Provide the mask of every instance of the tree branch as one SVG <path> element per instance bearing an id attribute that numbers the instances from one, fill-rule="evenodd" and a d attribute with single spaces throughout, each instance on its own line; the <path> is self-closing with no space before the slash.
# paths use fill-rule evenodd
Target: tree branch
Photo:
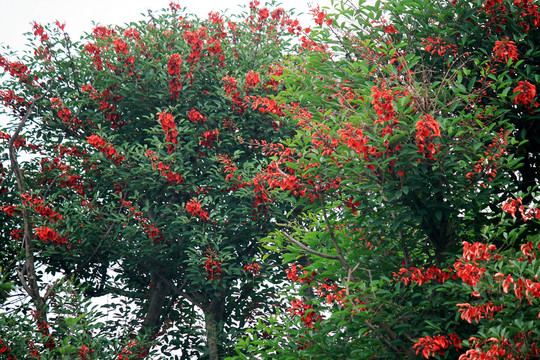
<path id="1" fill-rule="evenodd" d="M 312 249 L 308 247 L 294 238 L 288 234 L 279 230 L 278 231 L 279 233 L 286 237 L 286 238 L 305 251 L 311 254 L 324 258 L 334 260 L 339 260 L 339 257 L 336 255 L 331 255 L 322 253 Z"/>

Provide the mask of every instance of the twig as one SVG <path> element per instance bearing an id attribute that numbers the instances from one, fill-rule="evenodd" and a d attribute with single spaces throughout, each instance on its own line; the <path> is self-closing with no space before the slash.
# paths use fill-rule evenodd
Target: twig
<path id="1" fill-rule="evenodd" d="M 337 255 L 333 255 L 325 254 L 315 250 L 311 249 L 288 234 L 279 230 L 277 231 L 284 236 L 289 240 L 302 249 L 311 254 L 324 258 L 334 260 L 339 260 L 339 258 Z"/>

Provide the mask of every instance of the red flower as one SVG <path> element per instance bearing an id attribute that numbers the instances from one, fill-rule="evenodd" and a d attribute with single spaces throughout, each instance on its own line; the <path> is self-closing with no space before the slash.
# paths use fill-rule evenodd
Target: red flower
<path id="1" fill-rule="evenodd" d="M 260 271 L 261 267 L 258 263 L 254 263 L 249 265 L 244 266 L 244 271 L 246 274 L 250 274 L 255 278 L 259 276 L 258 273 Z"/>
<path id="2" fill-rule="evenodd" d="M 115 48 L 115 52 L 119 54 L 127 54 L 129 51 L 128 45 L 122 40 L 120 39 L 115 39 L 113 45 L 114 43 Z"/>
<path id="3" fill-rule="evenodd" d="M 206 256 L 205 265 L 202 267 L 206 270 L 208 279 L 210 280 L 214 280 L 220 277 L 222 273 L 222 271 L 221 267 L 222 263 L 218 260 L 214 258 L 215 252 L 211 252 L 214 254 L 207 254 Z"/>
<path id="4" fill-rule="evenodd" d="M 505 212 L 510 213 L 514 219 L 516 217 L 515 214 L 518 209 L 519 206 L 521 206 L 521 198 L 517 198 L 519 199 L 508 199 L 502 206 L 502 211 Z"/>
<path id="5" fill-rule="evenodd" d="M 203 138 L 203 140 L 199 141 L 199 145 L 205 146 L 210 148 L 214 147 L 212 145 L 214 141 L 218 139 L 219 134 L 219 130 L 215 129 L 216 130 L 211 130 L 204 132 L 206 133 L 201 134 L 201 138 Z"/>
<path id="6" fill-rule="evenodd" d="M 35 228 L 35 234 L 41 241 L 46 242 L 51 242 L 56 245 L 60 245 L 65 244 L 67 243 L 67 239 L 63 237 L 62 237 L 54 230 L 48 227 L 42 227 L 40 228 Z"/>
<path id="7" fill-rule="evenodd" d="M 188 116 L 190 121 L 196 123 L 194 122 L 199 122 L 202 124 L 204 124 L 206 120 L 206 118 L 198 111 L 194 109 L 193 109 L 189 111 Z"/>
<path id="8" fill-rule="evenodd" d="M 423 156 L 429 159 L 433 159 L 433 155 L 437 152 L 438 147 L 431 143 L 431 139 L 434 137 L 441 137 L 439 124 L 430 113 L 424 116 L 420 116 L 421 120 L 417 121 L 416 126 L 416 141 L 419 153 L 423 153 Z M 427 139 L 429 143 L 426 141 Z"/>
<path id="9" fill-rule="evenodd" d="M 516 104 L 521 104 L 526 106 L 530 106 L 532 104 L 533 100 L 536 95 L 536 87 L 532 84 L 527 81 L 519 81 L 518 86 L 514 89 L 513 94 L 518 93 L 516 97 L 514 98 L 513 102 Z"/>
<path id="10" fill-rule="evenodd" d="M 510 58 L 514 62 L 518 60 L 518 53 L 514 41 L 503 40 L 501 41 L 496 41 L 493 49 L 494 57 L 497 61 L 507 63 Z"/>
<path id="11" fill-rule="evenodd" d="M 503 305 L 497 306 L 493 306 L 493 303 L 489 302 L 490 303 L 474 306 L 468 303 L 456 304 L 456 306 L 460 307 L 459 311 L 461 314 L 461 318 L 471 324 L 474 321 L 478 323 L 481 319 L 486 318 L 491 319 L 495 313 L 503 310 Z"/>
<path id="12" fill-rule="evenodd" d="M 112 144 L 108 144 L 104 139 L 99 136 L 94 134 L 88 137 L 87 140 L 88 143 L 98 149 L 102 153 L 109 159 L 113 161 L 116 165 L 118 165 L 125 160 L 125 156 L 118 155 L 116 148 Z"/>
<path id="13" fill-rule="evenodd" d="M 419 338 L 413 346 L 413 349 L 416 348 L 416 355 L 422 350 L 422 357 L 428 358 L 436 353 L 440 355 L 444 355 L 444 350 L 448 348 L 452 344 L 445 335 L 437 335 L 436 336 Z"/>
<path id="14" fill-rule="evenodd" d="M 168 69 L 168 73 L 171 78 L 169 82 L 170 87 L 169 91 L 173 100 L 177 99 L 182 86 L 179 79 L 181 70 L 182 59 L 180 55 L 175 53 L 171 55 L 167 65 Z"/>
<path id="15" fill-rule="evenodd" d="M 163 113 L 158 113 L 158 119 L 162 126 L 163 131 L 166 136 L 167 147 L 169 153 L 172 153 L 175 147 L 174 147 L 178 142 L 177 138 L 178 134 L 174 120 L 174 117 L 170 114 L 166 112 L 161 112 Z"/>
<path id="16" fill-rule="evenodd" d="M 255 72 L 251 71 L 247 74 L 246 81 L 246 90 L 250 87 L 255 88 L 260 82 L 259 74 Z"/>
<path id="17" fill-rule="evenodd" d="M 209 220 L 208 213 L 204 210 L 202 210 L 202 205 L 196 199 L 192 199 L 187 202 L 186 206 L 186 210 L 192 215 L 197 217 L 204 221 L 205 221 Z"/>
<path id="18" fill-rule="evenodd" d="M 321 26 L 322 26 L 326 19 L 327 15 L 324 11 L 320 11 L 320 8 L 318 7 L 314 9 L 312 9 L 309 11 L 313 13 L 315 23 Z M 332 23 L 332 19 L 327 19 L 326 22 L 326 23 L 329 27 Z"/>

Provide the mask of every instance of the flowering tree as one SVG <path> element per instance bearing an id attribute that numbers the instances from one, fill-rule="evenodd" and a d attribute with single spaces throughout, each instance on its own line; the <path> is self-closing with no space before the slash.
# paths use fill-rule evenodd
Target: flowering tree
<path id="1" fill-rule="evenodd" d="M 304 30 L 281 9 L 263 8 L 254 0 L 242 17 L 227 19 L 213 12 L 206 21 L 184 14 L 178 5 L 172 3 L 168 12 L 150 14 L 144 21 L 119 27 L 98 26 L 80 42 L 73 42 L 62 24 L 33 25 L 34 51 L 18 60 L 0 56 L 0 65 L 10 77 L 2 84 L 1 101 L 13 117 L 13 125 L 1 133 L 4 151 L 1 172 L 1 263 L 7 281 L 16 281 L 32 301 L 40 335 L 32 350 L 42 355 L 59 353 L 55 313 L 51 302 L 59 286 L 71 277 L 88 298 L 111 294 L 118 296 L 119 319 L 115 324 L 121 335 L 133 338 L 118 358 L 144 358 L 159 337 L 164 355 L 180 348 L 183 360 L 195 356 L 217 359 L 227 354 L 237 335 L 256 314 L 272 307 L 273 279 L 282 275 L 272 270 L 274 259 L 260 254 L 258 240 L 274 228 L 287 211 L 287 206 L 267 201 L 259 183 L 250 176 L 265 160 L 257 144 L 278 142 L 292 130 L 275 119 L 270 112 L 259 111 L 253 104 L 278 92 L 282 87 L 276 77 L 282 73 L 282 59 L 293 51 L 290 41 Z M 72 344 L 89 348 L 81 358 L 97 357 L 90 344 Z M 58 280 L 47 285 L 41 273 L 53 274 Z M 15 348 L 7 334 L 1 341 L 7 348 Z M 259 106 L 271 108 L 271 101 Z"/>
<path id="2" fill-rule="evenodd" d="M 538 5 L 526 1 L 433 1 L 429 2 L 389 1 L 372 5 L 345 2 L 333 17 L 316 8 L 313 15 L 322 27 L 311 39 L 309 59 L 288 70 L 284 80 L 289 86 L 281 98 L 287 119 L 298 127 L 294 139 L 274 146 L 274 162 L 263 172 L 268 188 L 286 190 L 297 197 L 304 216 L 292 219 L 265 241 L 268 249 L 282 253 L 283 259 L 291 264 L 287 274 L 293 285 L 283 294 L 290 300 L 290 308 L 260 322 L 238 346 L 239 351 L 274 359 L 326 358 L 390 358 L 531 359 L 539 356 L 538 296 L 539 210 L 534 203 L 538 166 L 538 99 L 536 95 L 540 15 Z"/>

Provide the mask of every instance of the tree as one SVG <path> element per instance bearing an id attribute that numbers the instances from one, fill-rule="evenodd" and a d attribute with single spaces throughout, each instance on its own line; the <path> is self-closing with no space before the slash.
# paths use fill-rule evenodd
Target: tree
<path id="1" fill-rule="evenodd" d="M 288 85 L 280 100 L 291 105 L 288 119 L 298 126 L 295 136 L 275 155 L 269 188 L 290 190 L 305 213 L 301 218 L 292 218 L 265 241 L 268 249 L 282 254 L 285 263 L 291 263 L 287 275 L 293 285 L 283 294 L 291 301 L 289 310 L 264 319 L 238 344 L 238 351 L 263 358 L 282 359 L 457 357 L 464 359 L 535 358 L 539 355 L 538 308 L 538 227 L 539 209 L 534 205 L 538 151 L 535 135 L 539 115 L 536 91 L 538 80 L 539 8 L 535 3 L 502 1 L 388 1 L 371 4 L 343 2 L 334 16 L 315 8 L 314 15 L 322 28 L 311 38 L 313 53 L 285 75 L 284 82 Z M 505 212 L 510 212 L 516 220 L 510 222 Z"/>
<path id="2" fill-rule="evenodd" d="M 282 275 L 272 269 L 276 259 L 260 253 L 258 240 L 272 230 L 291 206 L 268 202 L 257 181 L 246 177 L 266 162 L 261 144 L 278 142 L 292 131 L 291 127 L 273 119 L 274 103 L 265 99 L 283 88 L 277 79 L 287 56 L 293 52 L 292 40 L 304 31 L 282 8 L 267 9 L 254 0 L 243 17 L 226 18 L 213 12 L 206 21 L 184 13 L 172 2 L 170 11 L 150 14 L 145 20 L 120 27 L 98 26 L 80 42 L 73 42 L 60 23 L 45 26 L 33 24 L 33 52 L 14 62 L 1 56 L 0 64 L 11 77 L 2 84 L 2 101 L 14 119 L 9 132 L 2 132 L 5 154 L 11 165 L 2 168 L 2 265 L 7 281 L 17 280 L 34 304 L 38 325 L 56 321 L 50 298 L 68 278 L 90 298 L 112 293 L 119 297 L 122 334 L 140 339 L 135 348 L 118 356 L 144 358 L 158 337 L 163 341 L 162 354 L 181 349 L 181 359 L 195 357 L 217 359 L 229 354 L 238 334 L 256 313 L 265 312 L 274 305 L 274 284 Z M 50 327 L 43 325 L 37 350 L 42 354 L 58 354 Z M 51 274 L 58 279 L 46 289 L 42 274 Z"/>

